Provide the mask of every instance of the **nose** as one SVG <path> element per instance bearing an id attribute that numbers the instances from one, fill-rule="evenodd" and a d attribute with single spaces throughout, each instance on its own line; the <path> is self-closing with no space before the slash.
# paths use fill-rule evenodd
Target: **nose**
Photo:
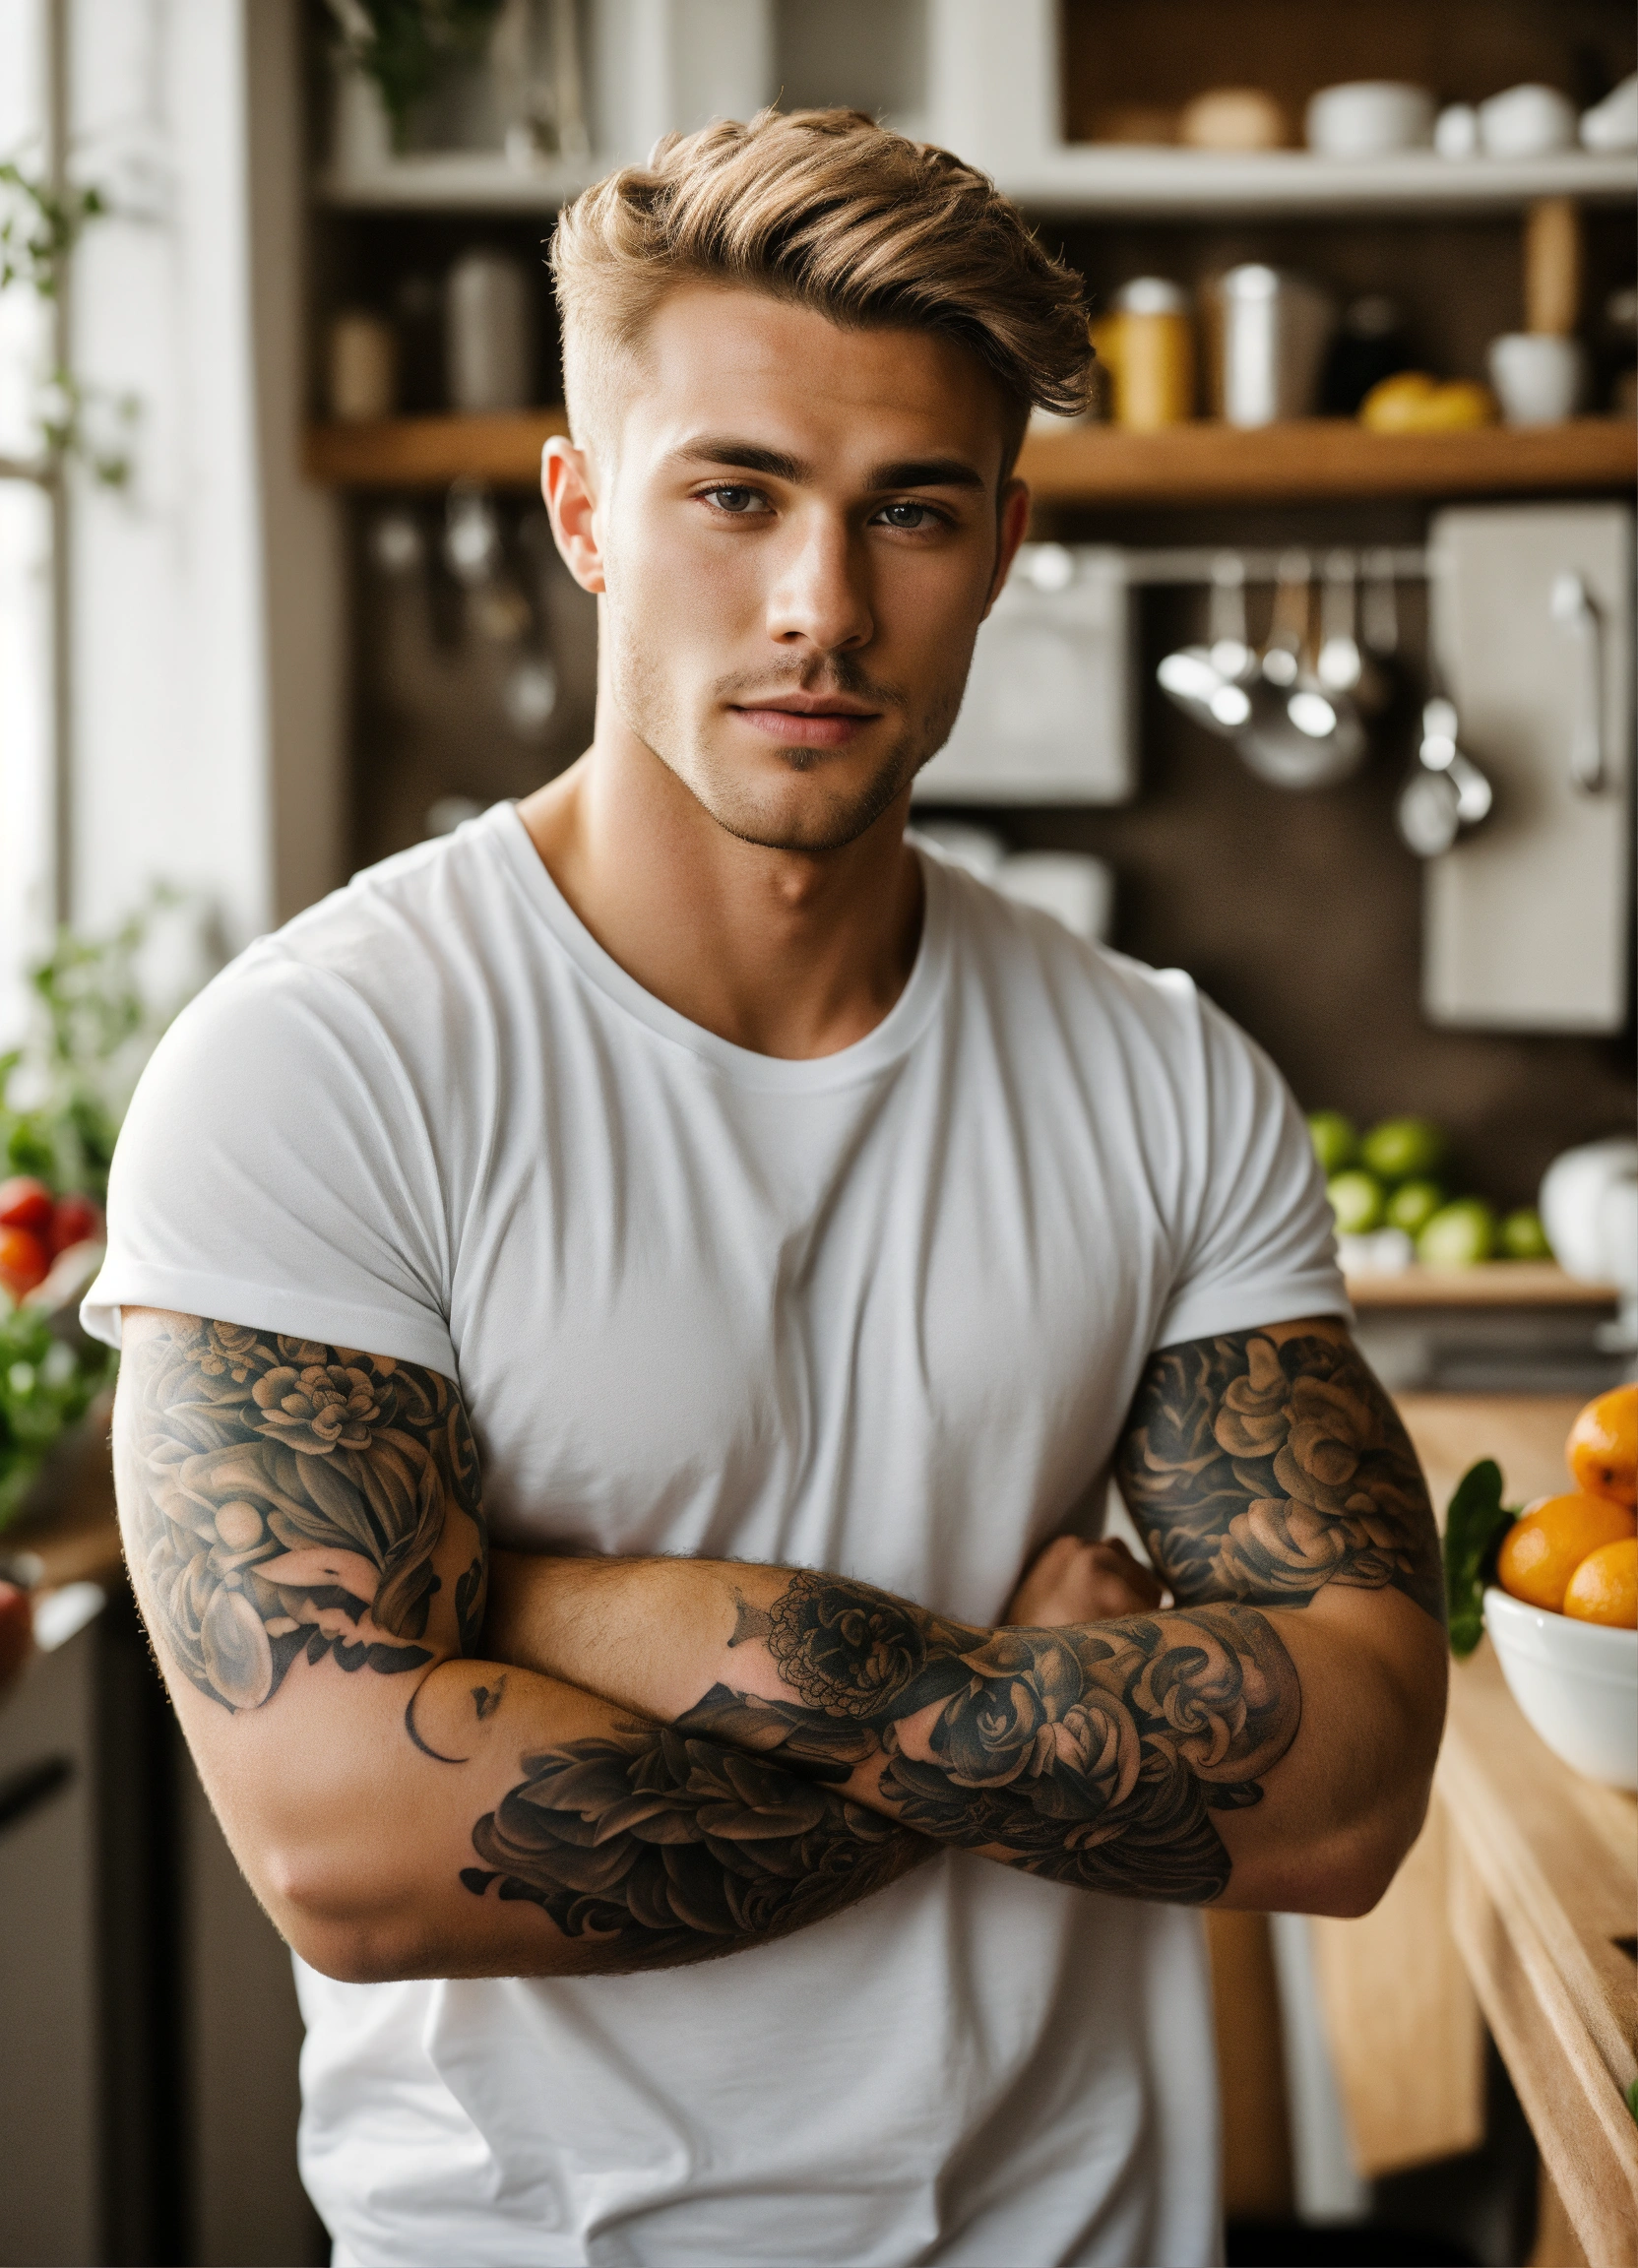
<path id="1" fill-rule="evenodd" d="M 870 643 L 874 629 L 868 586 L 865 548 L 841 515 L 820 509 L 798 515 L 790 525 L 788 547 L 783 549 L 768 604 L 768 630 L 773 641 L 787 648 L 810 647 L 821 654 L 855 649 Z"/>

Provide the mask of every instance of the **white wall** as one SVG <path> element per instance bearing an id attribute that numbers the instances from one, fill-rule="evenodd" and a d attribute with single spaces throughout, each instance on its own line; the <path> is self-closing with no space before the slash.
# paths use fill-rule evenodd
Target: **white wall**
<path id="1" fill-rule="evenodd" d="M 88 232 L 77 262 L 73 310 L 76 360 L 87 380 L 141 402 L 128 497 L 80 486 L 73 526 L 72 912 L 79 924 L 105 927 L 159 878 L 202 890 L 216 903 L 226 943 L 234 948 L 339 878 L 341 701 L 339 539 L 331 501 L 301 487 L 297 468 L 300 423 L 298 0 L 72 0 L 70 58 L 75 171 L 110 190 L 117 212 Z"/>

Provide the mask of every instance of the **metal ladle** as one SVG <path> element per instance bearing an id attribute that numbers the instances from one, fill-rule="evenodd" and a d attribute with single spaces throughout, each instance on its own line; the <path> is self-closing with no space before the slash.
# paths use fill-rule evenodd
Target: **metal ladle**
<path id="1" fill-rule="evenodd" d="M 1494 792 L 1486 774 L 1458 748 L 1458 717 L 1453 702 L 1437 694 L 1424 705 L 1421 737 L 1415 766 L 1400 791 L 1396 806 L 1396 825 L 1407 847 L 1420 858 L 1443 855 L 1490 816 Z"/>
<path id="2" fill-rule="evenodd" d="M 1315 667 L 1318 679 L 1326 692 L 1347 695 L 1363 718 L 1375 715 L 1386 707 L 1392 691 L 1388 679 L 1360 639 L 1356 566 L 1354 554 L 1343 549 L 1330 552 L 1325 563 L 1321 606 L 1321 642 Z"/>
<path id="3" fill-rule="evenodd" d="M 1166 656 L 1157 667 L 1157 680 L 1173 704 L 1202 727 L 1220 737 L 1232 737 L 1250 722 L 1254 708 L 1245 688 L 1256 671 L 1256 658 L 1247 641 L 1243 562 L 1234 554 L 1223 553 L 1213 563 L 1207 646 L 1191 645 Z"/>
<path id="4" fill-rule="evenodd" d="M 1356 770 L 1366 751 L 1367 737 L 1354 703 L 1348 693 L 1327 688 L 1306 662 L 1312 609 L 1312 571 L 1306 553 L 1290 552 L 1282 559 L 1269 634 L 1255 678 L 1246 688 L 1250 716 L 1234 743 L 1250 771 L 1268 783 L 1292 790 L 1312 790 L 1337 784 Z"/>

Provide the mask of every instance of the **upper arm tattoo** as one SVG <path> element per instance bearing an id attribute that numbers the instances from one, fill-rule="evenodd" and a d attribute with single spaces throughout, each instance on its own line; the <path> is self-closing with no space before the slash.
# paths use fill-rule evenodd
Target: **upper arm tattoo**
<path id="1" fill-rule="evenodd" d="M 1393 1586 L 1441 1622 L 1444 1609 L 1436 1532 L 1421 1473 L 1397 1413 L 1359 1354 L 1347 1339 L 1305 1333 L 1282 1339 L 1251 1331 L 1166 1348 L 1152 1358 L 1136 1398 L 1116 1466 L 1121 1491 L 1178 1604 L 1225 1599 L 1298 1607 L 1328 1583 L 1371 1589 Z"/>
<path id="2" fill-rule="evenodd" d="M 476 1453 L 457 1388 L 440 1374 L 416 1365 L 214 1321 L 174 1319 L 145 1334 L 139 1356 L 125 1365 L 120 1461 L 150 1609 L 177 1666 L 199 1690 L 231 1711 L 258 1708 L 277 1691 L 298 1655 L 388 1674 L 418 1669 L 454 1643 L 471 1652 L 481 1624 L 487 1560 Z M 422 1644 L 440 1578 L 432 1564 L 453 1518 L 467 1522 L 469 1556 L 454 1585 L 452 1625 L 438 1649 Z"/>

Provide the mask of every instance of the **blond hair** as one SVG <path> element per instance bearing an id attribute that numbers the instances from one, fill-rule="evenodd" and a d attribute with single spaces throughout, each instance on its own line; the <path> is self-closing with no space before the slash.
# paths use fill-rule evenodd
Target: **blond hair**
<path id="1" fill-rule="evenodd" d="M 997 383 L 1008 410 L 1004 472 L 1015 460 L 1032 406 L 1071 414 L 1087 405 L 1092 361 L 1081 278 L 1042 248 L 1018 212 L 986 176 L 941 148 L 910 141 L 855 110 L 763 111 L 748 124 L 723 120 L 689 136 L 666 135 L 645 167 L 626 167 L 585 191 L 563 212 L 549 251 L 562 322 L 567 402 L 577 440 L 595 423 L 611 364 L 631 357 L 660 299 L 682 282 L 712 282 L 753 287 L 811 308 L 843 327 L 902 327 L 944 335 L 977 355 Z"/>

